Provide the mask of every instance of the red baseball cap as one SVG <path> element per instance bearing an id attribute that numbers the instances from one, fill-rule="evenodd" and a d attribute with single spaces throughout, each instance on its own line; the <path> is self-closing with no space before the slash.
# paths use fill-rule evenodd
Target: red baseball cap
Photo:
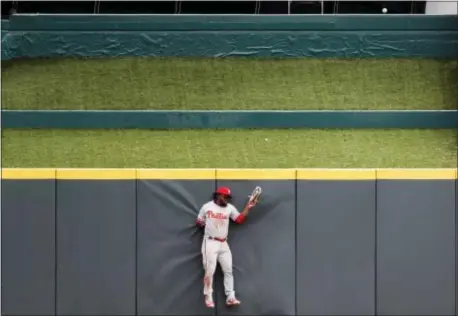
<path id="1" fill-rule="evenodd" d="M 227 187 L 220 187 L 216 190 L 216 194 L 219 194 L 227 196 L 231 196 L 232 194 L 231 195 L 231 190 Z"/>

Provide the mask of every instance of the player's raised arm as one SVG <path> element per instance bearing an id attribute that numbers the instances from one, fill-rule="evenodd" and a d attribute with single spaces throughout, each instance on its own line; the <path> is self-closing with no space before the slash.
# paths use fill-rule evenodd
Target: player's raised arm
<path id="1" fill-rule="evenodd" d="M 245 206 L 242 212 L 241 213 L 234 207 L 231 211 L 230 216 L 233 221 L 238 224 L 242 224 L 245 220 L 249 213 L 252 207 L 256 204 L 249 201 Z"/>
<path id="2" fill-rule="evenodd" d="M 202 206 L 197 217 L 196 221 L 196 225 L 200 227 L 204 227 L 205 225 L 206 216 L 205 212 L 205 208 L 206 207 Z"/>
<path id="3" fill-rule="evenodd" d="M 233 209 L 231 212 L 231 219 L 235 222 L 239 224 L 241 224 L 244 222 L 250 211 L 257 203 L 262 192 L 262 190 L 260 187 L 256 187 L 252 193 L 249 197 L 249 199 L 242 212 L 243 213 L 239 213 L 235 207 Z"/>

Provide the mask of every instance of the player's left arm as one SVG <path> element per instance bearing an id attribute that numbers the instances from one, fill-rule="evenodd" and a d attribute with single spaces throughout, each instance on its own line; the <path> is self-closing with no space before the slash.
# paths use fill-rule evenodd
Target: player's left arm
<path id="1" fill-rule="evenodd" d="M 240 224 L 244 223 L 244 222 L 248 216 L 251 210 L 255 205 L 256 204 L 250 201 L 245 205 L 245 206 L 242 212 L 241 213 L 234 207 L 232 211 L 231 212 L 231 218 L 235 223 Z"/>

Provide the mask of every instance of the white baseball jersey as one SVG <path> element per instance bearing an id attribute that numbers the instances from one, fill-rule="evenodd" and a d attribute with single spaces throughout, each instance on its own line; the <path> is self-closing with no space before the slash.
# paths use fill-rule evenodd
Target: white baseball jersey
<path id="1" fill-rule="evenodd" d="M 234 222 L 240 214 L 236 208 L 236 207 L 229 203 L 228 203 L 226 207 L 222 207 L 218 205 L 212 201 L 210 201 L 202 206 L 199 212 L 197 222 L 205 224 L 205 231 L 204 233 L 205 237 L 227 238 L 228 234 L 229 225 L 229 221 L 231 218 Z"/>

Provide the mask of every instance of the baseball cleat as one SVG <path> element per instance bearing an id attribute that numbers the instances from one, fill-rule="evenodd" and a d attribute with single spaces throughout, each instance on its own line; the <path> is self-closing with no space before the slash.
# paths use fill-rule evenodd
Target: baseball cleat
<path id="1" fill-rule="evenodd" d="M 235 298 L 230 298 L 232 299 L 228 299 L 226 302 L 226 305 L 229 306 L 240 305 L 241 303 L 240 301 Z"/>
<path id="2" fill-rule="evenodd" d="M 205 302 L 206 306 L 209 308 L 214 308 L 215 306 L 214 302 L 213 301 L 210 297 L 206 297 Z"/>

